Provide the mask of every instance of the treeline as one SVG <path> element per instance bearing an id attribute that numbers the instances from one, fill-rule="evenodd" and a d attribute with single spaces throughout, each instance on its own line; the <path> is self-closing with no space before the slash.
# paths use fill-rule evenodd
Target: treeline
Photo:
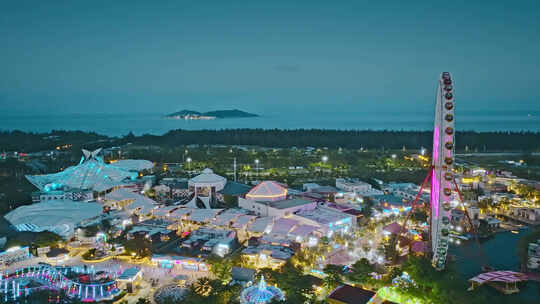
<path id="1" fill-rule="evenodd" d="M 377 149 L 386 148 L 384 149 L 418 148 L 422 146 L 431 149 L 433 138 L 433 133 L 429 131 L 370 131 L 308 129 L 288 130 L 274 129 L 270 130 L 262 129 L 227 129 L 223 130 L 173 130 L 161 136 L 146 135 L 140 136 L 128 136 L 123 139 L 136 144 L 148 145 L 171 146 L 194 144 L 209 145 L 213 144 L 234 145 L 249 145 L 286 148 L 294 146 L 299 147 L 319 147 L 360 149 L 358 148 Z M 540 149 L 540 132 L 477 132 L 468 131 L 456 133 L 456 149 L 463 151 L 467 149 L 471 151 L 536 151 Z"/>
<path id="2" fill-rule="evenodd" d="M 15 130 L 13 131 L 0 131 L 0 153 L 8 151 L 29 152 L 36 152 L 56 149 L 56 147 L 68 144 L 75 148 L 88 145 L 90 143 L 101 144 L 106 145 L 106 143 L 111 142 L 111 138 L 93 132 L 73 131 L 52 131 L 48 133 L 42 133 L 26 132 Z"/>
<path id="3" fill-rule="evenodd" d="M 71 144 L 73 149 L 77 149 L 81 146 L 89 148 L 98 146 L 107 147 L 129 143 L 142 145 L 171 146 L 179 146 L 192 144 L 209 145 L 219 144 L 228 145 L 246 145 L 289 148 L 295 146 L 299 148 L 308 146 L 315 147 L 342 148 L 357 149 L 361 148 L 372 149 L 400 149 L 404 147 L 410 149 L 416 149 L 422 146 L 431 150 L 433 135 L 431 131 L 393 131 L 301 129 L 293 130 L 271 129 L 235 129 L 213 130 L 184 130 L 180 129 L 170 131 L 161 136 L 151 135 L 136 136 L 131 133 L 121 138 L 103 136 L 98 134 L 79 131 L 53 131 L 49 133 L 29 133 L 18 131 L 8 131 L 0 132 L 0 151 L 15 151 L 30 152 L 51 150 L 60 145 Z M 460 151 L 519 151 L 528 152 L 540 150 L 540 132 L 483 132 L 463 131 L 456 134 L 456 149 Z"/>

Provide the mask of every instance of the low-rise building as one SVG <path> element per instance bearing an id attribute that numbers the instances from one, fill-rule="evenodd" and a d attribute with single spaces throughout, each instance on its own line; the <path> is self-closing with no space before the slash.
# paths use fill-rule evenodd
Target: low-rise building
<path id="1" fill-rule="evenodd" d="M 361 181 L 357 179 L 351 179 L 337 178 L 335 182 L 336 184 L 336 188 L 346 192 L 366 193 L 371 191 L 372 190 L 372 186 L 368 183 Z"/>
<path id="2" fill-rule="evenodd" d="M 214 229 L 203 227 L 192 232 L 187 239 L 182 242 L 181 247 L 188 250 L 193 251 L 198 250 L 202 252 L 213 253 L 222 257 L 229 253 L 236 245 L 236 234 L 234 230 Z"/>
<path id="3" fill-rule="evenodd" d="M 249 246 L 242 251 L 242 256 L 246 261 L 249 264 L 256 268 L 264 268 L 268 267 L 274 269 L 278 268 L 285 264 L 287 260 L 291 258 L 294 252 L 291 248 L 283 246 L 267 244 L 260 244 L 256 246 Z"/>
<path id="4" fill-rule="evenodd" d="M 540 221 L 540 208 L 531 208 L 519 207 L 515 207 L 513 210 L 513 214 L 514 216 L 522 218 L 526 220 L 535 222 L 536 221 Z"/>
<path id="5" fill-rule="evenodd" d="M 104 198 L 106 205 L 110 206 L 116 209 L 124 210 L 132 214 L 138 215 L 141 219 L 150 215 L 154 208 L 158 208 L 156 202 L 149 198 L 143 195 L 136 193 L 131 190 L 127 188 L 120 188 L 116 190 L 106 194 Z"/>
<path id="6" fill-rule="evenodd" d="M 533 269 L 536 270 L 540 268 L 540 239 L 535 242 L 531 243 L 528 244 L 528 253 L 527 266 L 529 269 Z"/>
<path id="7" fill-rule="evenodd" d="M 78 202 L 66 200 L 52 200 L 30 205 L 21 206 L 5 215 L 5 219 L 9 221 L 18 231 L 30 231 L 35 232 L 48 231 L 53 232 L 67 239 L 74 234 L 74 228 L 84 221 L 90 221 L 94 219 L 99 220 L 102 212 L 102 207 L 100 204 L 91 202 Z"/>
<path id="8" fill-rule="evenodd" d="M 334 289 L 328 296 L 326 301 L 330 304 L 362 304 L 375 303 L 371 301 L 376 297 L 376 293 L 372 291 L 367 290 L 357 287 L 353 287 L 349 285 L 342 285 Z"/>
<path id="9" fill-rule="evenodd" d="M 26 247 L 13 247 L 6 250 L 7 251 L 0 252 L 0 265 L 7 266 L 13 263 L 14 263 L 28 259 L 32 257 L 30 253 L 29 252 L 29 247 L 25 246 Z"/>
<path id="10" fill-rule="evenodd" d="M 316 208 L 306 209 L 297 212 L 290 218 L 298 221 L 303 224 L 317 227 L 317 230 L 324 236 L 331 236 L 335 233 L 350 233 L 356 226 L 356 215 L 350 214 L 322 205 L 318 205 Z"/>
<path id="11" fill-rule="evenodd" d="M 263 216 L 271 216 L 278 217 L 287 216 L 303 209 L 311 209 L 315 207 L 317 203 L 309 200 L 295 198 L 291 199 L 287 199 L 276 201 L 262 201 L 256 200 L 239 198 L 239 206 L 258 215 Z"/>
<path id="12" fill-rule="evenodd" d="M 386 194 L 384 195 L 375 195 L 370 197 L 373 201 L 379 205 L 385 214 L 393 214 L 397 215 L 401 212 L 407 212 L 411 208 L 409 204 L 403 198 L 396 196 L 392 194 Z"/>
<path id="13" fill-rule="evenodd" d="M 208 265 L 202 260 L 203 259 L 180 256 L 163 255 L 157 254 L 153 254 L 151 260 L 151 262 L 158 267 L 165 268 L 169 269 L 174 267 L 178 267 L 181 269 L 195 271 L 209 271 Z"/>
<path id="14" fill-rule="evenodd" d="M 233 282 L 244 284 L 251 282 L 253 282 L 255 278 L 256 270 L 250 268 L 246 268 L 233 266 L 231 271 L 231 275 Z"/>
<path id="15" fill-rule="evenodd" d="M 500 227 L 501 221 L 493 217 L 487 216 L 489 217 L 483 218 L 485 219 L 480 219 L 480 223 L 481 222 L 485 223 L 488 227 L 488 228 L 492 229 L 496 229 Z"/>

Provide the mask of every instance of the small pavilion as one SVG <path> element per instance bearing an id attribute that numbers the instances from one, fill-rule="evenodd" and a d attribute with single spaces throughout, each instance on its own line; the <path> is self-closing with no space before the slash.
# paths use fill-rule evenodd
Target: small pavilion
<path id="1" fill-rule="evenodd" d="M 192 178 L 188 182 L 189 191 L 193 193 L 193 198 L 185 206 L 195 208 L 201 208 L 203 204 L 205 209 L 209 209 L 216 205 L 217 198 L 216 195 L 217 192 L 223 190 L 227 182 L 227 179 L 214 173 L 211 169 L 207 168 L 202 171 L 202 173 Z"/>

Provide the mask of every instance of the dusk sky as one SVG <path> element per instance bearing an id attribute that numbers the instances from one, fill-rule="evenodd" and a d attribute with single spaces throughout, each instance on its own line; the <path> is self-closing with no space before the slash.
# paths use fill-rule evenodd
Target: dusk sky
<path id="1" fill-rule="evenodd" d="M 3 111 L 15 113 L 75 113 L 168 112 L 184 109 L 205 110 L 237 108 L 258 113 L 278 108 L 300 110 L 306 107 L 341 110 L 433 109 L 436 80 L 442 71 L 452 71 L 455 80 L 457 103 L 476 110 L 489 109 L 540 110 L 540 6 L 539 1 L 314 1 L 222 1 L 209 1 L 148 1 L 3 1 L 0 7 L 0 105 Z"/>

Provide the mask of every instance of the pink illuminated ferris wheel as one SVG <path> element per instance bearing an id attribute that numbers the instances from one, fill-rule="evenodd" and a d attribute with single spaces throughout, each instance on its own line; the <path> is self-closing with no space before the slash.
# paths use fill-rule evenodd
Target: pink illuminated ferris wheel
<path id="1" fill-rule="evenodd" d="M 440 76 L 437 93 L 433 141 L 432 169 L 431 178 L 431 195 L 430 199 L 431 211 L 431 247 L 433 255 L 432 262 L 435 267 L 440 270 L 445 267 L 448 248 L 448 243 L 450 219 L 450 212 L 452 208 L 453 190 L 454 142 L 454 107 L 453 82 L 450 73 L 444 72 Z"/>

